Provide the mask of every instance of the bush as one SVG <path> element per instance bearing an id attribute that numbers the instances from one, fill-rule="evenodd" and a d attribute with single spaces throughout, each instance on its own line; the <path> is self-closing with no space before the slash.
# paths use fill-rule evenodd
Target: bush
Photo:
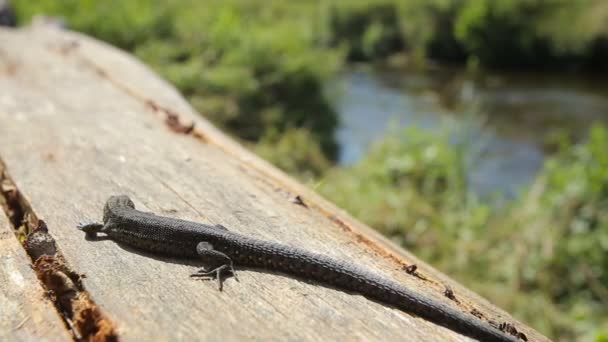
<path id="1" fill-rule="evenodd" d="M 513 227 L 513 235 L 523 252 L 519 257 L 520 272 L 511 280 L 520 289 L 542 293 L 552 301 L 559 313 L 568 318 L 556 319 L 555 324 L 547 324 L 548 331 L 554 336 L 589 337 L 599 334 L 603 325 L 604 333 L 608 330 L 608 157 L 605 152 L 608 148 L 608 130 L 602 126 L 597 125 L 592 128 L 587 143 L 571 146 L 566 143 L 558 154 L 548 160 L 534 187 L 512 211 L 512 217 L 520 217 L 518 226 Z M 527 317 L 533 322 L 539 319 L 528 313 Z"/>
<path id="2" fill-rule="evenodd" d="M 322 175 L 331 165 L 321 150 L 320 144 L 310 132 L 308 129 L 289 129 L 284 133 L 276 137 L 267 137 L 254 147 L 254 151 L 259 155 L 290 174 L 296 176 L 303 181 L 310 181 Z"/>
<path id="3" fill-rule="evenodd" d="M 502 208 L 490 207 L 469 192 L 466 185 L 465 164 L 470 155 L 470 147 L 450 143 L 452 133 L 444 133 L 439 137 L 412 129 L 404 134 L 392 136 L 375 146 L 366 158 L 351 168 L 330 170 L 317 189 L 356 216 L 491 300 L 549 336 L 566 340 L 600 339 L 608 333 L 608 174 L 608 129 L 595 125 L 587 142 L 573 146 L 567 141 L 562 141 L 562 150 L 547 160 L 544 168 L 531 188 L 515 202 Z"/>
<path id="4" fill-rule="evenodd" d="M 20 24 L 25 24 L 32 17 L 39 14 L 56 16 L 66 20 L 70 28 L 87 33 L 127 50 L 132 50 L 138 45 L 151 38 L 160 38 L 172 36 L 173 11 L 171 6 L 165 2 L 160 3 L 146 0 L 120 1 L 113 0 L 107 1 L 77 0 L 40 0 L 34 1 L 18 0 L 13 2 Z"/>
<path id="5" fill-rule="evenodd" d="M 608 7 L 604 1 L 590 0 L 552 0 L 548 1 L 532 0 L 468 0 L 458 12 L 455 27 L 456 37 L 460 40 L 472 57 L 483 65 L 497 67 L 528 67 L 543 68 L 565 66 L 582 66 L 589 65 L 591 56 L 590 48 L 608 34 L 607 27 L 603 24 L 608 16 Z"/>
<path id="6" fill-rule="evenodd" d="M 433 263 L 451 261 L 457 254 L 461 261 L 468 260 L 474 250 L 460 249 L 472 237 L 477 236 L 488 218 L 489 209 L 468 193 L 465 174 L 466 146 L 457 146 L 450 143 L 450 131 L 446 130 L 441 136 L 411 128 L 403 134 L 394 134 L 373 147 L 366 158 L 350 169 L 337 168 L 327 173 L 318 189 L 322 193 L 365 222 Z"/>
<path id="7" fill-rule="evenodd" d="M 329 23 L 330 36 L 329 41 L 332 47 L 346 45 L 348 51 L 347 58 L 352 61 L 369 61 L 384 58 L 396 52 L 403 50 L 404 46 L 399 21 L 397 7 L 392 1 L 376 2 L 360 2 L 336 3 L 331 8 Z"/>

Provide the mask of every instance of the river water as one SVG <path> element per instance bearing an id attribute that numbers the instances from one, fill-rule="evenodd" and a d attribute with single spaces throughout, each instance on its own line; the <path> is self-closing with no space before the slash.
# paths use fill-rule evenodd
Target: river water
<path id="1" fill-rule="evenodd" d="M 468 127 L 466 131 L 470 138 L 479 140 L 476 144 L 479 151 L 467 171 L 471 190 L 480 195 L 501 194 L 512 197 L 533 180 L 550 150 L 546 142 L 556 132 L 561 131 L 569 134 L 576 140 L 584 138 L 592 122 L 597 121 L 608 122 L 608 82 L 588 76 L 584 78 L 571 76 L 523 74 L 488 74 L 472 76 L 461 70 L 444 69 L 422 71 L 389 71 L 362 69 L 353 69 L 343 74 L 331 87 L 338 90 L 336 103 L 341 122 L 336 136 L 340 147 L 339 163 L 345 166 L 354 164 L 364 156 L 371 144 L 385 136 L 392 128 L 414 126 L 433 131 L 438 130 L 447 123 L 471 122 L 471 112 L 477 119 L 472 122 L 483 122 L 483 125 L 455 125 Z"/>

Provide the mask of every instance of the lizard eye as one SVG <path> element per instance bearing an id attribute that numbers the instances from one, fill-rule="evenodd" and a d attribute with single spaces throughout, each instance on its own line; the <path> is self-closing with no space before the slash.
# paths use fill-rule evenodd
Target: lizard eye
<path id="1" fill-rule="evenodd" d="M 115 201 L 119 206 L 124 207 L 128 207 L 132 209 L 136 208 L 133 202 L 128 196 L 124 195 L 120 195 L 118 196 L 112 196 L 108 202 Z"/>

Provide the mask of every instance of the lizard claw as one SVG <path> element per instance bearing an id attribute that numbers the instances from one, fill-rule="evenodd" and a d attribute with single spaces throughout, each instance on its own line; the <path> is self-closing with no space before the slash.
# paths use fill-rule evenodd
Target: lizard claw
<path id="1" fill-rule="evenodd" d="M 215 279 L 217 282 L 218 290 L 222 292 L 223 286 L 223 281 L 222 272 L 226 271 L 230 271 L 230 272 L 235 278 L 238 281 L 236 274 L 232 265 L 225 264 L 217 267 L 211 270 L 208 270 L 204 268 L 199 269 L 198 271 L 190 275 L 190 277 L 195 278 L 199 278 L 204 280 L 208 280 Z"/>

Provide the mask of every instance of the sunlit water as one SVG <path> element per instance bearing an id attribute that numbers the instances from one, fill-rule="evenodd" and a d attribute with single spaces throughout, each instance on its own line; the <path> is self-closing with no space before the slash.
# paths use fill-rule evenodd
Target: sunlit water
<path id="1" fill-rule="evenodd" d="M 331 88 L 339 90 L 336 102 L 341 121 L 337 136 L 340 147 L 339 164 L 351 165 L 363 157 L 371 145 L 396 127 L 414 126 L 433 131 L 438 130 L 447 122 L 469 120 L 472 112 L 486 123 L 466 130 L 479 150 L 468 167 L 469 183 L 472 191 L 483 196 L 501 194 L 512 197 L 533 180 L 540 168 L 547 153 L 544 148 L 547 137 L 558 129 L 569 131 L 576 138 L 584 137 L 592 121 L 606 121 L 608 114 L 608 97 L 604 91 L 607 86 L 598 81 L 551 76 L 519 75 L 487 75 L 473 79 L 462 72 L 441 70 L 398 73 L 360 70 L 354 70 L 342 75 Z"/>

